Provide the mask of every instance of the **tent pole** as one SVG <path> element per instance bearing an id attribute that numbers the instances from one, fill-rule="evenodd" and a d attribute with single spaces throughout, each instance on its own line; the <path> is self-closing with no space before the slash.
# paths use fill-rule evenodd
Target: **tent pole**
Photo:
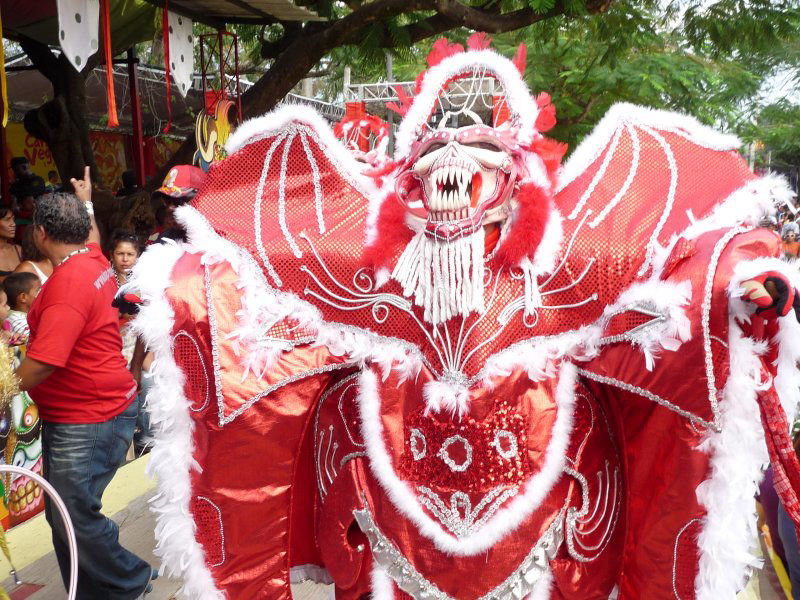
<path id="1" fill-rule="evenodd" d="M 145 183 L 144 152 L 141 111 L 141 102 L 139 94 L 137 74 L 137 69 L 138 59 L 136 58 L 135 49 L 132 47 L 127 50 L 127 60 L 131 101 L 133 146 L 134 164 L 136 172 L 138 186 L 143 187 Z"/>

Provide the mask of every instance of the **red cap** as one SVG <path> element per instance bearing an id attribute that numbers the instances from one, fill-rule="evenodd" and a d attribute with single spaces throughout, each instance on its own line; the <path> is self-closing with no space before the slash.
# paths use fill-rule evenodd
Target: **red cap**
<path id="1" fill-rule="evenodd" d="M 175 165 L 168 173 L 163 182 L 161 187 L 155 190 L 154 194 L 162 194 L 174 198 L 180 198 L 192 195 L 198 191 L 203 185 L 207 176 L 204 171 L 197 167 L 189 165 Z"/>

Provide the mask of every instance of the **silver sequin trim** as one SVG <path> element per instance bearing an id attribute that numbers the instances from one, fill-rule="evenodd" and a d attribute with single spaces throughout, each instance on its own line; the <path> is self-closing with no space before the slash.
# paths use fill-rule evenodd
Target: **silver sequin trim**
<path id="1" fill-rule="evenodd" d="M 443 525 L 459 538 L 466 537 L 480 530 L 486 523 L 499 509 L 506 500 L 517 495 L 518 487 L 506 488 L 499 486 L 489 491 L 473 509 L 470 498 L 466 493 L 459 491 L 454 492 L 450 498 L 450 506 L 447 506 L 435 492 L 426 486 L 420 486 L 416 489 L 421 493 L 418 497 L 419 502 L 429 510 Z"/>
<path id="2" fill-rule="evenodd" d="M 717 425 L 702 418 L 647 390 L 619 380 L 614 378 L 593 373 L 584 369 L 578 369 L 579 374 L 600 383 L 611 385 L 624 390 L 644 397 L 673 411 L 706 428 L 709 428 L 717 432 L 721 431 Z"/>
<path id="3" fill-rule="evenodd" d="M 427 441 L 422 431 L 416 428 L 411 428 L 409 443 L 412 456 L 415 461 L 423 460 L 427 454 Z M 420 443 L 422 444 L 420 449 Z"/>
<path id="4" fill-rule="evenodd" d="M 219 425 L 223 426 L 231 422 L 260 399 L 281 388 L 306 378 L 336 370 L 353 367 L 352 363 L 329 364 L 321 367 L 298 373 L 266 388 L 258 394 L 252 397 L 231 413 L 225 415 L 224 397 L 222 391 L 221 369 L 220 365 L 217 345 L 218 333 L 216 314 L 211 286 L 211 278 L 209 266 L 204 264 L 204 278 L 211 340 L 212 344 L 212 358 L 219 419 Z"/>
<path id="5" fill-rule="evenodd" d="M 321 454 L 319 428 L 319 420 L 322 407 L 331 395 L 345 385 L 356 379 L 360 375 L 359 371 L 345 377 L 324 391 L 316 407 L 314 421 L 314 431 L 313 429 L 315 447 L 314 449 L 317 465 L 317 483 L 320 494 L 324 497 L 327 491 L 324 484 L 322 469 L 319 458 Z M 352 455 L 346 455 L 341 459 L 340 466 L 340 470 L 348 460 L 355 457 Z"/>
<path id="6" fill-rule="evenodd" d="M 224 528 L 220 509 L 215 503 L 208 498 L 203 496 L 196 496 L 197 499 L 205 501 L 213 507 L 217 513 L 220 531 L 220 546 L 222 557 L 221 561 L 217 563 L 208 565 L 212 567 L 217 567 L 223 565 L 226 559 L 225 552 L 225 545 Z"/>
<path id="7" fill-rule="evenodd" d="M 192 406 L 189 407 L 190 411 L 195 412 L 202 412 L 208 405 L 210 401 L 210 396 L 209 392 L 210 382 L 207 370 L 198 344 L 194 337 L 184 330 L 180 330 L 172 337 L 173 349 L 176 340 L 180 337 L 185 337 L 189 339 L 195 348 L 201 365 L 206 382 L 206 391 L 205 400 L 200 408 L 195 408 Z"/>
<path id="8" fill-rule="evenodd" d="M 604 504 L 602 513 L 597 517 L 600 496 L 603 491 L 602 478 L 602 473 L 598 472 L 598 498 L 594 509 L 591 515 L 587 517 L 589 506 L 589 487 L 586 478 L 579 472 L 570 468 L 565 468 L 564 472 L 576 479 L 580 483 L 582 494 L 582 504 L 579 510 L 573 507 L 567 509 L 566 522 L 566 541 L 569 554 L 576 560 L 580 562 L 590 562 L 598 557 L 604 550 L 613 536 L 619 514 L 620 500 L 618 481 L 618 470 L 615 466 L 613 474 L 613 494 L 611 490 L 611 476 L 609 472 L 609 465 L 606 460 L 605 467 L 606 483 L 604 497 Z M 590 546 L 581 541 L 580 536 L 592 534 L 604 521 L 608 521 L 598 544 Z M 597 516 L 596 523 L 589 529 L 578 530 L 578 526 L 587 525 L 593 521 Z M 593 556 L 588 556 L 582 552 L 592 552 Z M 609 499 L 611 503 L 609 514 Z M 576 547 L 580 545 L 581 551 Z"/>
<path id="9" fill-rule="evenodd" d="M 437 455 L 453 472 L 463 472 L 469 467 L 472 461 L 472 448 L 467 439 L 457 434 L 445 439 Z M 449 455 L 448 450 L 449 446 L 459 441 L 463 444 L 465 452 L 465 460 L 460 464 L 456 463 Z"/>
<path id="10" fill-rule="evenodd" d="M 697 518 L 694 518 L 687 522 L 681 529 L 676 536 L 674 546 L 673 554 L 672 577 L 672 583 L 674 595 L 677 600 L 681 600 L 677 588 L 677 562 L 678 544 L 681 536 L 690 525 L 701 520 Z"/>
<path id="11" fill-rule="evenodd" d="M 392 542 L 388 540 L 376 525 L 368 508 L 355 510 L 353 514 L 360 528 L 368 538 L 374 559 L 396 583 L 401 590 L 418 600 L 451 600 L 451 598 L 420 574 L 408 561 Z M 527 556 L 505 581 L 478 600 L 519 600 L 531 592 L 542 577 L 549 569 L 549 564 L 563 541 L 563 521 L 564 509 L 562 509 L 540 539 L 536 542 Z"/>
<path id="12" fill-rule="evenodd" d="M 701 321 L 703 336 L 705 365 L 709 399 L 714 417 L 715 432 L 721 429 L 712 351 L 711 345 L 710 322 L 710 316 L 713 287 L 713 283 L 721 253 L 733 237 L 752 229 L 751 227 L 737 227 L 726 232 L 715 244 L 706 274 Z"/>
<path id="13" fill-rule="evenodd" d="M 501 457 L 506 460 L 509 460 L 516 456 L 518 452 L 517 438 L 512 432 L 505 430 L 498 430 L 495 434 L 493 441 L 490 443 Z M 502 444 L 503 439 L 508 440 L 509 448 L 504 450 Z"/>

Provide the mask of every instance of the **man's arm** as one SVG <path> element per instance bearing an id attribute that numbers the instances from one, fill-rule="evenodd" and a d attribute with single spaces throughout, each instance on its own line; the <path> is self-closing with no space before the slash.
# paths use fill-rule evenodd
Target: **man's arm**
<path id="1" fill-rule="evenodd" d="M 39 361 L 30 357 L 26 357 L 15 371 L 15 375 L 19 378 L 19 384 L 20 390 L 25 391 L 35 387 L 41 383 L 52 374 L 56 367 Z"/>
<path id="2" fill-rule="evenodd" d="M 85 205 L 89 214 L 91 226 L 89 236 L 86 241 L 87 244 L 93 243 L 99 246 L 101 242 L 99 231 L 96 222 L 91 198 L 92 194 L 92 189 L 90 173 L 90 167 L 86 165 L 83 180 L 79 181 L 74 178 L 70 180 L 75 190 L 75 194 Z"/>
<path id="3" fill-rule="evenodd" d="M 146 349 L 143 341 L 137 336 L 133 354 L 130 364 L 130 371 L 138 386 L 140 386 L 141 382 L 142 369 L 146 353 Z"/>

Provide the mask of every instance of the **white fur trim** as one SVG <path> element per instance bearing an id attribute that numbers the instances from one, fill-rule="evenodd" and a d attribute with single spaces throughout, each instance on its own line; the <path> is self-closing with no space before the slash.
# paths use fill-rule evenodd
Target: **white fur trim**
<path id="1" fill-rule="evenodd" d="M 522 77 L 514 64 L 507 58 L 490 50 L 481 50 L 456 54 L 445 59 L 427 71 L 420 91 L 415 97 L 408 112 L 402 120 L 395 137 L 395 159 L 399 160 L 409 156 L 413 141 L 419 137 L 444 83 L 452 77 L 478 69 L 494 75 L 504 88 L 508 106 L 512 115 L 518 117 L 519 133 L 519 143 L 528 144 L 535 133 L 534 127 L 539 111 L 538 107 Z"/>
<path id="2" fill-rule="evenodd" d="M 702 124 L 695 118 L 680 113 L 649 108 L 628 103 L 617 103 L 612 106 L 590 134 L 578 146 L 562 168 L 556 189 L 558 193 L 584 172 L 605 150 L 617 130 L 627 125 L 651 127 L 657 130 L 674 132 L 684 136 L 694 143 L 710 149 L 726 151 L 737 149 L 741 145 L 739 139 L 732 135 L 724 134 Z"/>
<path id="3" fill-rule="evenodd" d="M 371 580 L 371 597 L 375 600 L 394 600 L 394 582 L 385 570 L 378 565 L 373 559 L 372 569 L 370 574 Z"/>
<path id="4" fill-rule="evenodd" d="M 182 596 L 194 600 L 222 600 L 225 596 L 216 587 L 206 563 L 203 549 L 195 539 L 195 526 L 189 509 L 191 495 L 190 470 L 199 468 L 193 458 L 193 426 L 189 402 L 183 393 L 184 375 L 173 359 L 171 331 L 174 323 L 174 315 L 166 296 L 173 267 L 184 251 L 181 245 L 166 243 L 151 246 L 139 259 L 133 270 L 129 286 L 140 293 L 144 303 L 133 325 L 155 357 L 150 370 L 154 383 L 147 397 L 148 409 L 155 440 L 147 470 L 158 478 L 158 492 L 150 501 L 152 510 L 156 515 L 155 535 L 157 542 L 154 553 L 162 559 L 161 572 L 183 576 Z"/>
<path id="5" fill-rule="evenodd" d="M 762 475 L 761 467 L 768 459 L 756 396 L 768 383 L 761 382 L 759 356 L 767 347 L 743 336 L 732 315 L 729 320 L 730 374 L 723 391 L 720 406 L 720 433 L 709 431 L 699 448 L 711 456 L 710 476 L 696 488 L 697 500 L 707 509 L 698 538 L 699 568 L 695 581 L 697 600 L 717 600 L 721 598 L 733 598 L 744 585 L 751 568 L 759 566 L 759 560 L 752 554 L 757 538 L 754 498 Z"/>
<path id="6" fill-rule="evenodd" d="M 546 568 L 538 582 L 535 585 L 528 597 L 528 600 L 550 600 L 554 579 L 550 568 Z"/>
<path id="7" fill-rule="evenodd" d="M 553 206 L 548 217 L 544 232 L 541 240 L 535 251 L 532 262 L 532 269 L 533 273 L 536 277 L 551 273 L 556 266 L 557 262 L 562 250 L 563 234 L 563 219 L 559 210 Z"/>
<path id="8" fill-rule="evenodd" d="M 573 422 L 574 392 L 577 371 L 574 365 L 564 361 L 560 368 L 560 374 L 556 388 L 555 398 L 558 409 L 551 440 L 547 448 L 541 470 L 527 481 L 521 494 L 494 515 L 479 531 L 459 539 L 444 530 L 442 526 L 425 513 L 410 486 L 398 477 L 389 454 L 386 449 L 380 412 L 381 404 L 376 375 L 369 369 L 360 374 L 358 402 L 362 426 L 370 467 L 383 488 L 399 511 L 415 524 L 421 534 L 431 540 L 440 551 L 459 556 L 472 556 L 487 550 L 520 525 L 542 502 L 562 473 Z"/>
<path id="9" fill-rule="evenodd" d="M 606 307 L 601 317 L 595 322 L 577 330 L 544 340 L 535 338 L 509 347 L 489 357 L 480 375 L 485 386 L 492 387 L 492 377 L 506 377 L 516 368 L 525 369 L 532 380 L 540 380 L 552 367 L 552 362 L 564 356 L 583 361 L 589 360 L 598 355 L 608 322 L 614 314 L 643 307 L 656 311 L 665 316 L 664 322 L 644 329 L 629 337 L 642 350 L 645 360 L 645 366 L 652 368 L 661 350 L 675 351 L 682 343 L 691 339 L 691 330 L 685 309 L 691 299 L 691 288 L 688 282 L 676 283 L 651 279 L 631 286 L 621 294 L 613 304 Z"/>
<path id="10" fill-rule="evenodd" d="M 749 181 L 730 194 L 726 199 L 716 206 L 709 216 L 697 221 L 691 214 L 686 215 L 690 225 L 680 234 L 674 234 L 665 247 L 656 244 L 653 263 L 653 277 L 659 277 L 672 251 L 680 239 L 692 240 L 707 232 L 739 226 L 757 227 L 763 219 L 772 213 L 777 205 L 787 202 L 794 194 L 785 178 L 777 174 L 772 174 Z"/>
<path id="11" fill-rule="evenodd" d="M 290 126 L 303 123 L 315 132 L 318 143 L 322 144 L 325 155 L 338 167 L 338 171 L 344 175 L 368 198 L 377 192 L 373 181 L 362 174 L 363 167 L 334 135 L 326 120 L 315 110 L 309 106 L 292 104 L 294 105 L 284 105 L 265 115 L 247 120 L 237 127 L 226 142 L 226 152 L 233 154 L 248 145 L 265 138 L 277 135 Z"/>

